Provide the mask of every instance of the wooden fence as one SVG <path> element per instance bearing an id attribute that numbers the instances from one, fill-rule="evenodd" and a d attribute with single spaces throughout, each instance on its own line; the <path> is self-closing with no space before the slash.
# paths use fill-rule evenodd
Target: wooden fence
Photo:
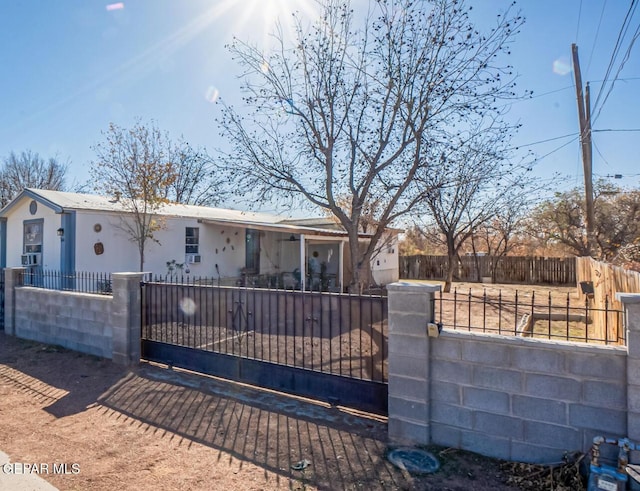
<path id="1" fill-rule="evenodd" d="M 462 256 L 460 265 L 454 275 L 456 281 L 476 282 L 481 281 L 485 278 L 491 278 L 492 282 L 501 283 L 572 285 L 576 285 L 576 263 L 573 257 L 565 258 L 530 257 L 510 256 L 503 257 L 486 256 Z M 445 280 L 448 268 L 448 256 L 415 255 L 413 256 L 400 256 L 400 277 L 404 279 L 422 279 Z"/>
<path id="2" fill-rule="evenodd" d="M 578 293 L 583 301 L 587 295 L 591 298 L 592 307 L 596 310 L 594 322 L 602 332 L 598 333 L 602 338 L 606 334 L 612 338 L 619 334 L 610 330 L 615 329 L 615 324 L 608 322 L 611 316 L 617 315 L 616 311 L 622 311 L 622 305 L 615 297 L 615 293 L 640 293 L 640 273 L 597 261 L 589 257 L 580 257 L 576 259 L 577 271 L 577 280 L 579 287 L 582 283 L 582 288 L 578 287 Z M 610 333 L 604 333 L 604 325 L 609 326 Z M 591 289 L 591 294 L 587 293 Z M 608 316 L 605 320 L 604 316 Z"/>

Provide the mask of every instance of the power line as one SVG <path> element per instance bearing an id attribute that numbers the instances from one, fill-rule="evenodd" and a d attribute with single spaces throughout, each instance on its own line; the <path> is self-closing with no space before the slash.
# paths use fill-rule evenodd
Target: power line
<path id="1" fill-rule="evenodd" d="M 634 34 L 622 61 L 621 62 L 619 67 L 607 93 L 594 119 L 594 122 L 600 114 L 604 105 L 608 99 L 618 78 L 618 76 L 623 68 L 625 64 L 629 59 L 632 47 L 640 35 L 640 24 L 636 29 Z"/>
<path id="2" fill-rule="evenodd" d="M 520 145 L 518 145 L 515 147 L 508 148 L 507 150 L 512 150 L 544 143 L 561 139 L 573 136 L 575 136 L 579 133 L 572 133 L 565 135 L 551 138 L 537 141 L 531 143 Z"/>
<path id="3" fill-rule="evenodd" d="M 594 111 L 598 106 L 610 76 L 612 69 L 621 47 L 621 43 L 628 29 L 631 18 L 633 15 L 637 6 L 637 0 L 632 0 L 624 19 L 617 38 L 607 69 L 605 73 L 604 82 L 600 89 L 593 107 Z M 615 79 L 614 80 L 610 89 L 609 90 L 609 94 L 612 89 Z M 601 108 L 600 106 L 598 113 L 599 116 Z"/>
<path id="4" fill-rule="evenodd" d="M 563 144 L 551 151 L 544 155 L 540 157 L 535 158 L 533 162 L 537 162 L 560 150 L 565 147 L 579 139 L 576 135 L 573 139 Z"/>
<path id="5" fill-rule="evenodd" d="M 640 132 L 640 128 L 633 128 L 629 129 L 602 129 L 592 130 L 592 132 Z"/>
<path id="6" fill-rule="evenodd" d="M 596 141 L 592 141 L 592 143 L 598 154 L 602 159 L 607 166 L 611 166 L 612 165 L 608 162 L 599 149 L 599 148 L 595 142 Z"/>
<path id="7" fill-rule="evenodd" d="M 559 92 L 569 89 L 573 88 L 573 85 L 569 86 L 567 86 L 562 88 L 546 92 L 539 94 L 533 95 L 524 100 L 527 100 L 542 97 L 548 95 Z"/>
<path id="8" fill-rule="evenodd" d="M 589 71 L 590 65 L 593 58 L 593 55 L 597 41 L 601 25 L 603 18 L 603 16 L 607 2 L 607 0 L 603 1 L 603 5 L 598 23 L 597 28 L 592 47 L 588 60 L 586 72 L 587 74 Z"/>
<path id="9" fill-rule="evenodd" d="M 640 77 L 626 77 L 624 78 L 619 78 L 616 80 L 621 81 L 631 81 L 640 80 Z M 595 79 L 597 80 L 589 80 L 590 83 L 598 83 L 605 82 L 607 81 L 603 79 L 599 80 Z"/>
<path id="10" fill-rule="evenodd" d="M 576 38 L 576 44 L 577 42 L 581 18 L 582 7 L 583 3 L 582 0 L 580 0 L 580 3 L 578 13 L 578 17 L 577 22 L 575 40 Z"/>
<path id="11" fill-rule="evenodd" d="M 574 88 L 573 83 L 572 85 L 549 91 L 536 94 L 509 102 L 504 104 L 498 107 L 504 107 L 542 97 Z M 625 81 L 623 82 L 640 80 L 640 77 L 627 77 L 625 78 L 618 78 L 617 81 Z M 606 81 L 601 79 L 599 80 L 589 80 L 589 83 L 601 83 Z"/>

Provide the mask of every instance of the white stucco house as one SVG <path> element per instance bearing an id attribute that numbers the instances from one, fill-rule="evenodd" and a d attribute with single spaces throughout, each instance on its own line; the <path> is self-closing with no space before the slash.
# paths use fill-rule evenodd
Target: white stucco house
<path id="1" fill-rule="evenodd" d="M 250 283 L 259 286 L 282 286 L 294 288 L 316 287 L 336 291 L 342 290 L 349 282 L 348 262 L 344 259 L 348 250 L 346 233 L 330 219 L 293 219 L 275 215 L 209 207 L 167 204 L 158 211 L 157 216 L 164 226 L 154 234 L 157 242 L 149 241 L 145 253 L 144 271 L 166 276 L 169 262 L 184 264 L 181 274 L 219 279 L 222 284 Z M 95 195 L 33 189 L 25 189 L 0 212 L 0 266 L 22 266 L 67 272 L 76 271 L 107 273 L 139 270 L 139 257 L 136 245 L 124 229 L 123 220 L 132 219 L 121 200 Z M 374 280 L 379 284 L 386 284 L 399 278 L 397 231 L 390 231 L 388 239 L 372 261 Z M 316 260 L 316 272 L 309 276 L 309 268 Z"/>

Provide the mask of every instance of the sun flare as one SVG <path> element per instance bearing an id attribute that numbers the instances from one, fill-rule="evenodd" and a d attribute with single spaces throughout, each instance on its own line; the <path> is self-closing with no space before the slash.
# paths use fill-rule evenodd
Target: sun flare
<path id="1" fill-rule="evenodd" d="M 269 46 L 271 36 L 279 22 L 285 34 L 289 36 L 292 32 L 292 14 L 297 13 L 303 18 L 312 19 L 317 16 L 317 4 L 311 0 L 249 0 L 238 6 L 238 15 L 232 26 L 232 30 L 235 36 L 242 38 L 251 37 L 254 41 L 262 44 L 266 50 Z"/>

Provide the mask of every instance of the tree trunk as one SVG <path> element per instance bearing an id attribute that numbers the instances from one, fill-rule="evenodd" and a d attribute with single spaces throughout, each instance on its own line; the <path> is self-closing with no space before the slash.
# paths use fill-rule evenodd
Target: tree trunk
<path id="1" fill-rule="evenodd" d="M 372 275 L 370 260 L 370 254 L 364 254 L 361 249 L 357 236 L 354 241 L 350 235 L 349 241 L 350 263 L 351 271 L 352 273 L 351 280 L 348 286 L 348 292 L 354 294 L 361 294 L 367 286 L 371 283 Z"/>
<path id="2" fill-rule="evenodd" d="M 453 237 L 447 237 L 447 245 L 448 267 L 447 274 L 444 287 L 442 291 L 446 293 L 450 292 L 452 284 L 454 277 L 454 272 L 458 265 L 458 260 L 457 251 L 455 246 Z"/>
<path id="3" fill-rule="evenodd" d="M 144 268 L 144 251 L 145 247 L 144 242 L 140 242 L 139 245 L 139 271 L 142 272 Z"/>

